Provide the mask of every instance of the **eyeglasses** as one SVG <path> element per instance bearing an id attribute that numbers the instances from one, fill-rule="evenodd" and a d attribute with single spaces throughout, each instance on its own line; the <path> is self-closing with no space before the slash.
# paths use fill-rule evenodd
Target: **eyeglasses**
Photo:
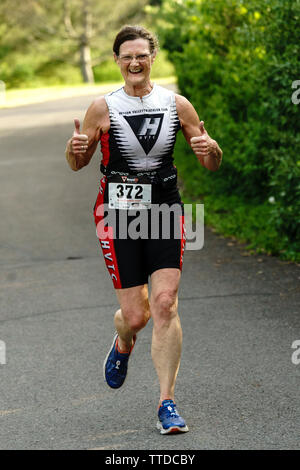
<path id="1" fill-rule="evenodd" d="M 135 56 L 126 55 L 124 56 L 118 56 L 119 59 L 124 63 L 129 63 L 134 59 L 135 59 L 140 63 L 146 62 L 147 60 L 151 55 L 150 53 L 146 54 L 142 54 Z"/>

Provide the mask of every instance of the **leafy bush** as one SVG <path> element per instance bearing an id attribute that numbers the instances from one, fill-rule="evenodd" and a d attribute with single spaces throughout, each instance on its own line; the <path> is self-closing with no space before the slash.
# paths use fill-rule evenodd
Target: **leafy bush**
<path id="1" fill-rule="evenodd" d="M 96 66 L 93 68 L 95 81 L 98 82 L 116 82 L 121 80 L 122 78 L 120 71 L 116 64 L 113 59 L 111 59 L 106 61 L 101 64 Z"/>
<path id="2" fill-rule="evenodd" d="M 271 252 L 290 256 L 295 260 L 295 253 L 299 250 L 300 178 L 300 139 L 299 106 L 292 103 L 292 82 L 299 79 L 300 61 L 300 2 L 289 0 L 212 0 L 208 2 L 200 0 L 164 0 L 158 19 L 160 39 L 175 67 L 180 90 L 195 106 L 208 131 L 219 143 L 225 155 L 220 171 L 211 173 L 200 167 L 194 157 L 190 162 L 191 167 L 187 178 L 192 181 L 186 185 L 194 188 L 197 195 L 196 180 L 201 184 L 200 194 L 226 198 L 236 197 L 236 203 L 246 208 L 250 203 L 254 207 L 262 205 L 266 223 L 272 225 L 272 232 L 278 243 L 272 243 Z M 247 212 L 243 222 L 247 224 Z"/>

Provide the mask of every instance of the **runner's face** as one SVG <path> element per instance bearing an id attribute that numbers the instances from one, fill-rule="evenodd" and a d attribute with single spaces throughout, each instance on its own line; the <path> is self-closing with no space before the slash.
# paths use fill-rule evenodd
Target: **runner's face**
<path id="1" fill-rule="evenodd" d="M 121 44 L 118 58 L 115 54 L 115 59 L 120 68 L 120 70 L 125 81 L 128 85 L 135 86 L 141 86 L 150 79 L 150 73 L 152 64 L 154 60 L 155 54 L 150 55 L 150 51 L 149 44 L 148 40 L 140 38 L 134 40 L 126 41 Z M 125 59 L 121 59 L 127 56 L 135 57 L 132 61 L 128 63 Z M 149 57 L 146 57 L 145 60 L 139 61 L 135 58 L 138 56 L 144 56 L 149 55 Z"/>

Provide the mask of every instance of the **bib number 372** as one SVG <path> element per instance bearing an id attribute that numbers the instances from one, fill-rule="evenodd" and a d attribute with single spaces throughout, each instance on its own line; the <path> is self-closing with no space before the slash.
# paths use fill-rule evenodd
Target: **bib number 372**
<path id="1" fill-rule="evenodd" d="M 151 203 L 151 184 L 135 184 L 109 182 L 109 208 L 129 210 L 127 209 L 146 209 L 150 207 Z"/>

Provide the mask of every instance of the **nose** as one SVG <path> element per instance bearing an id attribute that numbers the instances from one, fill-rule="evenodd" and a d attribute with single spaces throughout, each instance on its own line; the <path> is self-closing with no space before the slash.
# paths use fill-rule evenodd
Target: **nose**
<path id="1" fill-rule="evenodd" d="M 139 63 L 136 57 L 134 55 L 131 60 L 130 64 L 132 64 L 132 62 L 139 64 Z"/>

